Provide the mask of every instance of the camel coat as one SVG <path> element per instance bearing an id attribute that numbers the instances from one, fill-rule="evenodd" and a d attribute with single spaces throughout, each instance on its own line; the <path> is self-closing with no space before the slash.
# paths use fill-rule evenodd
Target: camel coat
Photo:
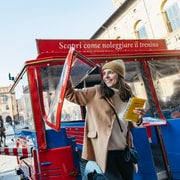
<path id="1" fill-rule="evenodd" d="M 104 173 L 106 169 L 107 153 L 108 142 L 111 135 L 112 127 L 113 129 L 113 124 L 116 119 L 115 115 L 110 105 L 105 99 L 101 97 L 100 91 L 100 87 L 101 86 L 97 85 L 93 87 L 82 89 L 73 89 L 70 82 L 69 81 L 67 88 L 66 95 L 66 99 L 82 106 L 86 106 L 86 116 L 85 121 L 84 136 L 83 145 L 82 158 L 85 159 L 90 160 L 98 162 L 97 163 L 101 168 Z"/>

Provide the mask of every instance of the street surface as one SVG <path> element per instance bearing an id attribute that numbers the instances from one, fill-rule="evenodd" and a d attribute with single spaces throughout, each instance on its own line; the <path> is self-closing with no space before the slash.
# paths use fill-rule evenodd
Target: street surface
<path id="1" fill-rule="evenodd" d="M 0 155 L 0 180 L 20 180 L 20 177 L 16 175 L 15 170 L 15 169 L 17 166 L 17 164 L 16 157 L 14 156 Z M 7 125 L 6 126 L 6 143 L 8 146 L 9 147 L 15 147 L 15 143 L 11 140 L 14 138 L 13 133 L 14 133 L 12 127 L 13 126 Z"/>

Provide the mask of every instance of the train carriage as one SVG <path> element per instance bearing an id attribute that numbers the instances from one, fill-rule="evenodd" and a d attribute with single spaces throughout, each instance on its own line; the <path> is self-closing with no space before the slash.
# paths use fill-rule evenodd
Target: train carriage
<path id="1" fill-rule="evenodd" d="M 19 167 L 16 171 L 22 178 L 27 179 L 39 180 L 58 179 L 83 179 L 85 168 L 87 161 L 81 159 L 81 153 L 83 144 L 85 108 L 69 102 L 64 98 L 68 79 L 71 78 L 74 87 L 80 88 L 93 86 L 101 82 L 101 68 L 104 63 L 116 59 L 123 59 L 126 67 L 126 80 L 133 90 L 136 96 L 147 99 L 146 108 L 147 112 L 141 127 L 132 129 L 134 139 L 134 143 L 139 154 L 139 172 L 134 174 L 134 180 L 176 179 L 180 179 L 180 146 L 178 142 L 178 138 L 180 134 L 180 116 L 177 114 L 180 112 L 179 101 L 180 73 L 180 50 L 167 50 L 166 45 L 164 40 L 42 40 L 38 39 L 37 42 L 38 55 L 36 59 L 25 61 L 24 67 L 15 79 L 11 92 L 15 97 L 13 106 L 16 146 L 12 151 L 10 148 L 1 148 L 0 152 L 9 155 L 16 155 Z"/>

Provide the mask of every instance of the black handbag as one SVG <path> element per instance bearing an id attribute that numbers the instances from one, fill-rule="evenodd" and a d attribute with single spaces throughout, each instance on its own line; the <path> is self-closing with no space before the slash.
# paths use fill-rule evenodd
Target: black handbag
<path id="1" fill-rule="evenodd" d="M 136 149 L 132 147 L 129 147 L 127 146 L 124 151 L 124 160 L 127 162 L 131 162 L 135 164 L 139 163 L 138 162 L 138 153 Z"/>
<path id="2" fill-rule="evenodd" d="M 136 149 L 134 148 L 136 147 L 133 147 L 132 139 L 130 131 L 130 125 L 128 125 L 127 138 L 127 147 L 125 148 L 124 155 L 124 160 L 127 162 L 131 162 L 135 164 L 139 163 L 138 162 L 138 153 Z"/>

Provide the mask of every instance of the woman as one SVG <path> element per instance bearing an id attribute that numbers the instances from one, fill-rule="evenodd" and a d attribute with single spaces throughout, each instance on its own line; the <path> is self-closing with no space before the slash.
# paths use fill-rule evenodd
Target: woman
<path id="1" fill-rule="evenodd" d="M 132 180 L 133 176 L 133 163 L 125 162 L 123 156 L 123 152 L 127 144 L 127 139 L 128 121 L 123 121 L 122 117 L 129 98 L 133 96 L 132 92 L 130 88 L 124 79 L 125 75 L 125 63 L 121 60 L 115 60 L 105 64 L 102 68 L 103 77 L 103 81 L 101 85 L 97 85 L 93 87 L 81 89 L 74 89 L 69 81 L 66 94 L 66 99 L 70 101 L 86 107 L 85 127 L 82 156 L 83 159 L 94 161 L 99 165 L 102 170 L 104 174 L 104 179 L 117 180 Z M 136 113 L 138 113 L 141 120 L 141 116 L 145 114 L 144 109 L 136 109 Z M 120 128 L 116 119 L 116 114 L 118 115 L 118 119 L 120 123 Z M 92 172 L 93 180 L 97 174 L 93 173 Z M 115 109 L 116 113 L 112 110 Z"/>

